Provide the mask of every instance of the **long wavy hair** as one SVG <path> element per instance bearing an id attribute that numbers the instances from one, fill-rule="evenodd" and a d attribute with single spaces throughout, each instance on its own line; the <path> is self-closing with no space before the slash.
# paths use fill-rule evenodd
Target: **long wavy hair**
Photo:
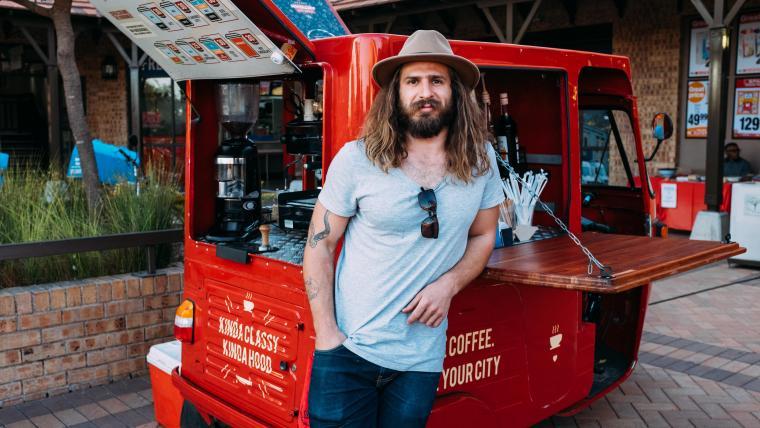
<path id="1" fill-rule="evenodd" d="M 476 176 L 482 176 L 490 170 L 490 163 L 486 146 L 490 140 L 484 112 L 478 104 L 472 91 L 465 87 L 454 70 L 449 68 L 452 93 L 453 121 L 447 125 L 448 131 L 445 147 L 448 163 L 447 172 L 467 184 Z M 365 120 L 361 138 L 364 140 L 366 155 L 377 167 L 386 172 L 391 168 L 398 168 L 408 155 L 405 146 L 405 135 L 400 126 L 401 113 L 399 96 L 400 74 L 400 66 L 387 86 L 379 91 Z"/>

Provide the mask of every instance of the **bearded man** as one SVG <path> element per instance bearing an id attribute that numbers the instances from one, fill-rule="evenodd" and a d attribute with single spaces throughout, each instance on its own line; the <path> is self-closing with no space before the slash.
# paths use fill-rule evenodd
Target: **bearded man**
<path id="1" fill-rule="evenodd" d="M 444 361 L 448 309 L 453 297 L 482 272 L 494 245 L 498 218 L 498 205 L 504 200 L 493 150 L 488 142 L 485 118 L 472 93 L 479 78 L 479 68 L 463 57 L 454 55 L 447 40 L 437 31 L 419 30 L 409 37 L 398 55 L 376 63 L 372 74 L 381 89 L 366 119 L 361 139 L 346 144 L 333 159 L 313 214 L 304 255 L 304 279 L 313 316 L 316 339 L 309 395 L 309 418 L 312 427 L 423 427 L 431 411 Z M 344 244 L 336 267 L 333 271 L 334 250 L 345 233 Z"/>

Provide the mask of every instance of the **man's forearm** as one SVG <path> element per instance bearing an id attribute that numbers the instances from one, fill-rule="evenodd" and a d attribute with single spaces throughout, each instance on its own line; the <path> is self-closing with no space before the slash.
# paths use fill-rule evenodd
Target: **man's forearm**
<path id="1" fill-rule="evenodd" d="M 316 334 L 329 334 L 337 331 L 337 324 L 335 319 L 334 298 L 334 269 L 332 256 L 325 247 L 306 250 L 304 257 L 304 279 L 306 291 L 313 317 Z"/>
<path id="2" fill-rule="evenodd" d="M 484 233 L 484 234 L 469 236 L 467 246 L 464 255 L 456 265 L 441 277 L 452 285 L 452 294 L 456 294 L 464 288 L 482 273 L 493 250 L 495 235 L 491 233 Z"/>

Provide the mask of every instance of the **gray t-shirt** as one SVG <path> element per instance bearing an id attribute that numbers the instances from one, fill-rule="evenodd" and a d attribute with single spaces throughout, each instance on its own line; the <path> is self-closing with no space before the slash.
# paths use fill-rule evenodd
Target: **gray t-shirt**
<path id="1" fill-rule="evenodd" d="M 407 325 L 408 314 L 400 312 L 420 290 L 449 270 L 460 260 L 465 251 L 469 229 L 478 211 L 495 206 L 504 199 L 493 149 L 487 143 L 492 170 L 466 184 L 448 175 L 435 189 L 440 237 L 433 239 L 421 237 L 420 224 L 428 215 L 417 203 L 420 186 L 399 169 L 394 168 L 385 173 L 367 159 L 362 141 L 346 143 L 332 161 L 319 200 L 326 209 L 339 216 L 350 217 L 335 274 L 335 306 L 338 326 L 347 337 L 344 346 L 361 357 L 382 367 L 403 371 L 441 372 L 443 367 L 447 320 L 435 329 L 418 322 Z"/>

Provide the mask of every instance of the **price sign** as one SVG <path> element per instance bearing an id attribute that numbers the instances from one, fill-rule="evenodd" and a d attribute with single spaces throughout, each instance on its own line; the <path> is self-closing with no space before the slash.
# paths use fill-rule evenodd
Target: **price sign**
<path id="1" fill-rule="evenodd" d="M 760 79 L 736 79 L 733 127 L 733 138 L 760 138 Z"/>
<path id="2" fill-rule="evenodd" d="M 754 13 L 741 16 L 740 20 L 737 50 L 736 73 L 739 74 L 756 73 L 760 72 L 760 65 L 757 60 L 760 60 L 760 13 Z"/>
<path id="3" fill-rule="evenodd" d="M 688 86 L 688 96 L 686 126 L 686 138 L 706 138 L 707 132 L 708 104 L 709 81 L 691 81 Z"/>
<path id="4" fill-rule="evenodd" d="M 707 76 L 709 72 L 708 62 L 710 54 L 709 31 L 707 24 L 701 20 L 696 20 L 691 23 L 689 62 L 689 77 Z"/>

